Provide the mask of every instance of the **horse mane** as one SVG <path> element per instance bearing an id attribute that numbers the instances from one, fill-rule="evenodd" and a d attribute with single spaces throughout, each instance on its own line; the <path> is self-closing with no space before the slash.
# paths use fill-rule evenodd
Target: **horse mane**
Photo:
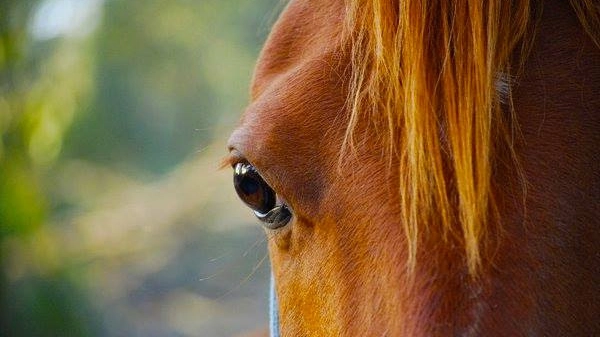
<path id="1" fill-rule="evenodd" d="M 508 97 L 501 97 L 496 84 L 501 80 L 510 87 L 512 79 L 518 76 L 533 43 L 536 24 L 542 9 L 539 3 L 528 0 L 466 0 L 462 1 L 396 0 L 347 0 L 347 10 L 343 40 L 351 47 L 352 73 L 347 104 L 350 110 L 350 118 L 342 150 L 354 150 L 357 139 L 373 133 L 357 126 L 370 123 L 383 142 L 389 162 L 398 162 L 401 215 L 408 246 L 408 269 L 413 270 L 416 266 L 418 241 L 436 226 L 448 237 L 458 240 L 463 248 L 469 273 L 476 276 L 481 266 L 484 239 L 490 223 L 500 221 L 493 193 L 494 160 L 501 150 L 508 153 L 524 188 L 525 183 L 514 149 L 514 135 L 518 128 L 508 89 Z M 593 0 L 570 0 L 581 24 L 600 49 L 600 5 Z"/>

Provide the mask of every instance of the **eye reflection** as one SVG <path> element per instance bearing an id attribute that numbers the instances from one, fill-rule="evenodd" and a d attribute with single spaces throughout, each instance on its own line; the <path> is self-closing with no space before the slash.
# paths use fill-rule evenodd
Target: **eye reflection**
<path id="1" fill-rule="evenodd" d="M 290 210 L 285 204 L 276 205 L 277 201 L 277 195 L 273 190 L 263 179 L 252 165 L 248 163 L 237 163 L 234 168 L 234 175 L 233 180 L 236 191 L 241 200 L 249 207 L 253 210 L 257 218 L 262 222 L 264 226 L 270 229 L 276 229 L 285 226 L 290 220 L 292 215 Z"/>
<path id="2" fill-rule="evenodd" d="M 250 164 L 244 163 L 237 163 L 234 169 L 234 186 L 238 195 L 243 202 L 253 210 L 262 214 L 268 213 L 275 206 L 276 196 L 274 192 L 271 188 L 262 178 Z"/>

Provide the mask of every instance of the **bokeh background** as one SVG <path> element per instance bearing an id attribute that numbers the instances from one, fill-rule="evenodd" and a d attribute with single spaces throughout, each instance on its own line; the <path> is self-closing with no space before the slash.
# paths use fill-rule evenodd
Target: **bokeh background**
<path id="1" fill-rule="evenodd" d="M 231 170 L 218 170 L 221 158 L 226 154 L 225 143 L 248 99 L 248 87 L 254 63 L 270 27 L 285 4 L 278 0 L 0 0 L 0 336 L 229 336 L 266 326 L 269 267 L 264 234 L 247 209 L 237 199 L 231 185 Z"/>

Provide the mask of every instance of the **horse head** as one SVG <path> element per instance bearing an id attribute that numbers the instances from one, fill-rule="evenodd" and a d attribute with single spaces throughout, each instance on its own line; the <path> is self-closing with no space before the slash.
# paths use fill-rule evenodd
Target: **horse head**
<path id="1" fill-rule="evenodd" d="M 455 2 L 403 1 L 291 1 L 274 26 L 259 58 L 252 84 L 251 100 L 229 142 L 229 161 L 234 168 L 234 182 L 239 195 L 265 227 L 278 301 L 279 326 L 283 336 L 443 336 L 600 335 L 598 219 L 600 215 L 600 150 L 600 6 L 590 1 L 571 1 L 571 6 L 560 1 L 461 1 Z"/>

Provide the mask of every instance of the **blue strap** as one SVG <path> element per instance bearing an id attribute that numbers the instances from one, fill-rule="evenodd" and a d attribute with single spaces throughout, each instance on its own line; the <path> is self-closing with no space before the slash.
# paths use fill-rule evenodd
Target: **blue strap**
<path id="1" fill-rule="evenodd" d="M 269 317 L 270 337 L 280 337 L 279 328 L 278 305 L 275 289 L 275 281 L 273 275 L 271 274 L 270 284 L 269 301 Z"/>

